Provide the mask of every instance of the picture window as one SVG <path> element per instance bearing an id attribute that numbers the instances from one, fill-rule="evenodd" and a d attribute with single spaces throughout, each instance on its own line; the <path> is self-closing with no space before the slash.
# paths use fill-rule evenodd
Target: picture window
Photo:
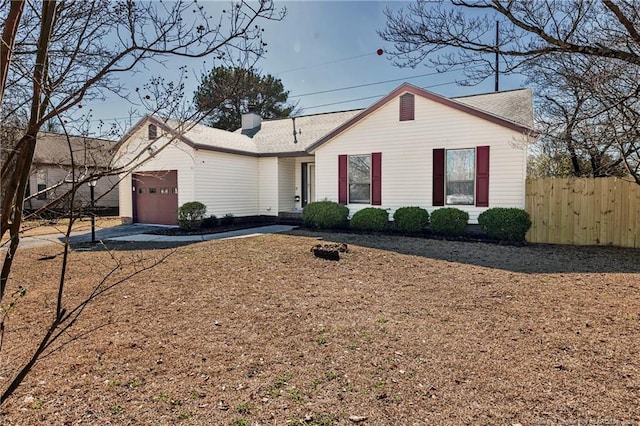
<path id="1" fill-rule="evenodd" d="M 446 161 L 445 165 L 446 169 L 446 205 L 474 205 L 475 199 L 475 149 L 470 149 L 455 149 L 446 151 Z"/>
<path id="2" fill-rule="evenodd" d="M 356 203 L 369 204 L 371 201 L 371 155 L 350 155 L 348 163 L 349 199 L 349 203 Z"/>

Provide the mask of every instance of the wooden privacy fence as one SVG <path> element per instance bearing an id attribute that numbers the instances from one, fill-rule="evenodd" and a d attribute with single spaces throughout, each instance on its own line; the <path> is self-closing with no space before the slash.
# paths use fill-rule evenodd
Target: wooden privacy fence
<path id="1" fill-rule="evenodd" d="M 640 185 L 627 179 L 612 178 L 548 178 L 526 179 L 526 209 L 532 219 L 532 226 L 526 237 L 528 242 L 587 245 L 607 245 L 640 248 Z"/>

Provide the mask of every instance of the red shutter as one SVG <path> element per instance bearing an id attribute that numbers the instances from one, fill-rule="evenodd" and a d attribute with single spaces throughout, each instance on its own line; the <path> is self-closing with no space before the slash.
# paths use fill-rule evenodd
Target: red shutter
<path id="1" fill-rule="evenodd" d="M 371 153 L 371 183 L 372 187 L 371 192 L 371 205 L 382 205 L 381 198 L 381 153 Z"/>
<path id="2" fill-rule="evenodd" d="M 340 204 L 347 204 L 348 200 L 348 155 L 339 155 L 338 160 L 338 183 L 339 187 L 338 192 L 338 200 Z"/>
<path id="3" fill-rule="evenodd" d="M 414 94 L 406 93 L 400 96 L 400 118 L 399 116 L 400 121 L 405 121 L 414 120 L 415 114 L 415 109 L 414 107 L 415 103 L 415 99 Z"/>
<path id="4" fill-rule="evenodd" d="M 478 146 L 476 149 L 476 207 L 488 207 L 489 205 L 489 146 Z"/>
<path id="5" fill-rule="evenodd" d="M 444 206 L 445 196 L 445 149 L 433 149 L 433 183 L 432 206 Z"/>

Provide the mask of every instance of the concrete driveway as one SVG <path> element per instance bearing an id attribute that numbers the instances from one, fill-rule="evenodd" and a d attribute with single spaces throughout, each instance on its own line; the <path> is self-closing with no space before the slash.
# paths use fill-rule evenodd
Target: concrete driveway
<path id="1" fill-rule="evenodd" d="M 119 237 L 136 235 L 156 229 L 162 228 L 162 226 L 133 224 L 134 225 L 119 225 L 114 227 L 99 229 L 96 230 L 96 240 L 107 240 Z M 53 244 L 63 244 L 64 240 L 64 233 L 51 234 L 27 237 L 22 237 L 20 241 L 20 248 L 30 248 Z M 91 232 L 83 231 L 71 232 L 70 239 L 71 243 L 91 241 Z"/>

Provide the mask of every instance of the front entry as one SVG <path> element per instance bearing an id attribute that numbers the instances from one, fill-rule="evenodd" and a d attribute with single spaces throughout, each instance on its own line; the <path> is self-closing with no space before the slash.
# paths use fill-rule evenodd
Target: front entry
<path id="1" fill-rule="evenodd" d="M 171 171 L 158 171 L 135 174 L 132 177 L 133 213 L 133 222 L 138 223 L 176 225 L 177 221 L 178 198 L 177 171 L 173 170 Z"/>
<path id="2" fill-rule="evenodd" d="M 302 180 L 301 184 L 302 192 L 302 207 L 305 207 L 309 203 L 316 201 L 315 198 L 316 189 L 315 188 L 315 163 L 302 163 L 302 168 L 301 172 Z"/>

